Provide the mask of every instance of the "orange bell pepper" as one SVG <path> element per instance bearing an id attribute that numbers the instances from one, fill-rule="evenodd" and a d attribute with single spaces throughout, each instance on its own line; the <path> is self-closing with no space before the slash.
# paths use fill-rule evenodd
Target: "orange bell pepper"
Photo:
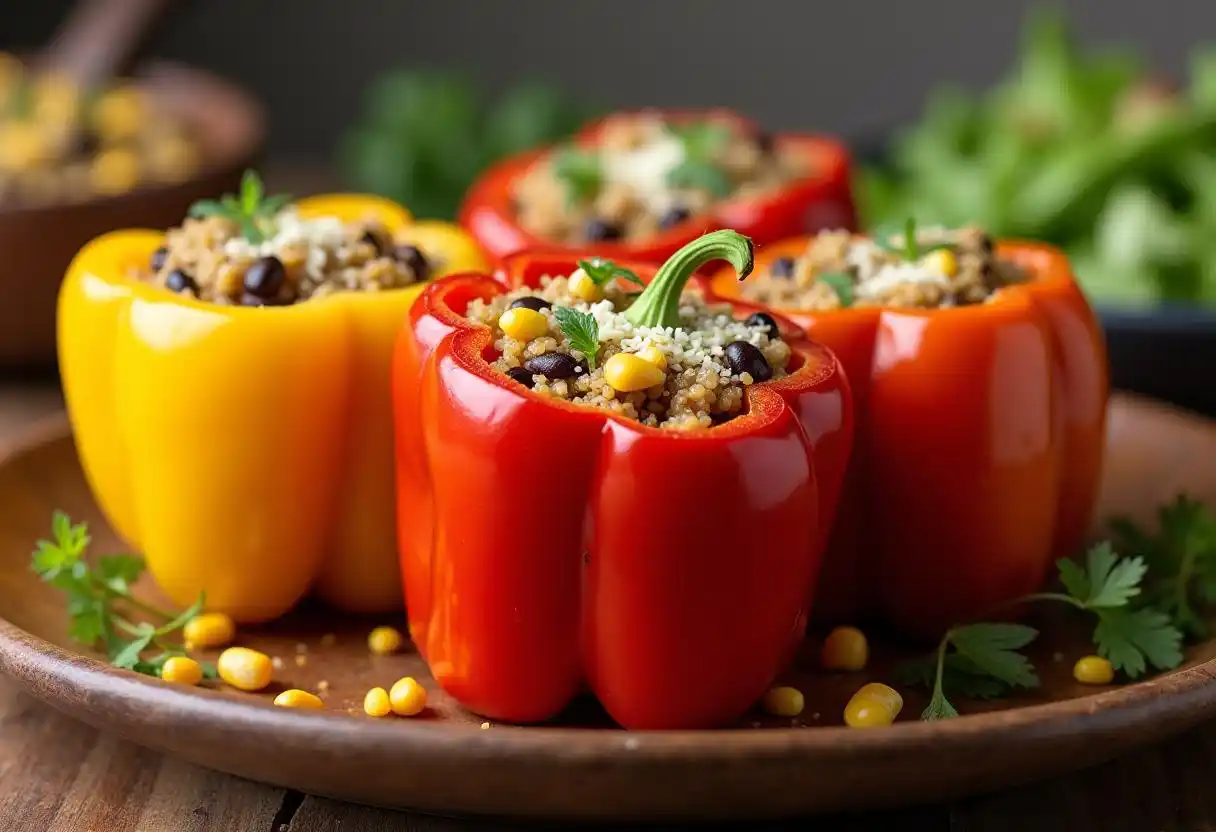
<path id="1" fill-rule="evenodd" d="M 1075 553 L 1084 540 L 1099 485 L 1109 382 L 1105 345 L 1097 319 L 1074 280 L 1065 254 L 1048 245 L 1006 240 L 996 252 L 1030 270 L 1033 281 L 1000 290 L 989 303 L 945 309 L 925 310 L 856 307 L 822 313 L 780 307 L 774 311 L 794 321 L 840 357 L 853 390 L 857 416 L 853 456 L 820 580 L 815 611 L 826 622 L 877 616 L 912 635 L 929 636 L 1040 586 L 1055 558 Z M 781 257 L 799 256 L 809 241 L 803 236 L 766 247 L 757 255 L 757 271 Z M 725 270 L 704 280 L 718 294 L 737 297 L 740 287 Z"/>
<path id="2" fill-rule="evenodd" d="M 341 293 L 285 307 L 220 306 L 177 295 L 129 277 L 163 242 L 164 234 L 149 230 L 120 230 L 86 244 L 70 265 L 59 297 L 58 352 L 66 404 L 87 479 L 111 526 L 143 555 L 156 582 L 177 604 L 186 605 L 205 589 L 208 609 L 227 612 L 240 622 L 262 622 L 285 613 L 310 589 L 337 607 L 358 611 L 392 610 L 402 605 L 396 553 L 389 370 L 393 342 L 423 284 L 379 293 Z M 303 216 L 334 216 L 350 221 L 374 215 L 401 241 L 416 244 L 436 266 L 436 276 L 486 267 L 484 254 L 464 231 L 445 223 L 414 222 L 407 209 L 377 197 L 339 194 L 302 199 L 295 204 Z"/>

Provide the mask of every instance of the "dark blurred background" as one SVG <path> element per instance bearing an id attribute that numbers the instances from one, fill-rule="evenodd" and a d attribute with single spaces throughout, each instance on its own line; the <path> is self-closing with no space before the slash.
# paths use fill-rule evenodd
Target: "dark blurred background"
<path id="1" fill-rule="evenodd" d="M 608 108 L 641 105 L 723 105 L 740 109 L 776 128 L 820 128 L 863 137 L 918 114 L 928 89 L 946 80 L 979 89 L 997 78 L 1015 57 L 1020 22 L 1033 3 L 1026 0 L 847 0 L 840 2 L 788 0 L 334 0 L 192 0 L 172 16 L 153 45 L 151 54 L 197 63 L 249 86 L 268 105 L 271 127 L 269 151 L 279 158 L 328 158 L 343 127 L 356 116 L 362 90 L 375 75 L 394 66 L 466 70 L 491 94 L 529 76 L 543 76 Z M 1191 0 L 1169 0 L 1148 5 L 1130 0 L 1076 0 L 1062 4 L 1083 43 L 1120 42 L 1132 45 L 1166 72 L 1181 72 L 1189 47 L 1216 32 L 1216 4 Z M 0 49 L 42 44 L 71 5 L 67 0 L 0 0 Z"/>

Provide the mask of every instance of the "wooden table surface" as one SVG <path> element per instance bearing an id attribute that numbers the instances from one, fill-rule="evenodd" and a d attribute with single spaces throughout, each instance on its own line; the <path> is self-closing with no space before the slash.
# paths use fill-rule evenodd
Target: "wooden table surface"
<path id="1" fill-rule="evenodd" d="M 0 678 L 0 832 L 41 829 L 50 832 L 302 832 L 412 830 L 484 832 L 538 827 L 485 820 L 454 820 L 378 810 L 263 786 L 164 757 L 77 723 L 30 698 L 6 680 Z M 729 828 L 760 830 L 853 830 L 918 828 L 931 832 L 1084 832 L 1195 832 L 1216 829 L 1216 727 L 1215 723 L 1172 741 L 1073 775 L 1004 792 L 943 805 L 779 824 L 737 825 Z M 48 383 L 12 382 L 0 387 L 0 448 L 31 423 L 61 407 L 57 389 Z"/>

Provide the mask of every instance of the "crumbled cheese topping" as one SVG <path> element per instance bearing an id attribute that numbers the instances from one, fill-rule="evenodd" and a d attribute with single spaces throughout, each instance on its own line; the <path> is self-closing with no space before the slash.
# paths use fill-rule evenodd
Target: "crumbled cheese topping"
<path id="1" fill-rule="evenodd" d="M 725 347 L 735 341 L 745 341 L 760 348 L 769 343 L 768 331 L 763 325 L 749 326 L 743 321 L 732 318 L 727 307 L 716 308 L 684 298 L 685 304 L 680 307 L 681 327 L 636 327 L 623 313 L 614 311 L 612 300 L 607 299 L 591 304 L 583 302 L 573 304 L 573 308 L 590 314 L 597 320 L 600 342 L 617 342 L 622 352 L 636 353 L 651 344 L 663 352 L 669 366 L 676 371 L 699 367 L 717 372 L 723 379 L 742 380 L 733 374 L 725 357 Z M 585 358 L 579 352 L 572 351 L 577 358 Z"/>
<path id="2" fill-rule="evenodd" d="M 899 285 L 916 283 L 949 286 L 949 276 L 935 268 L 938 261 L 934 258 L 922 259 L 916 262 L 892 261 L 889 254 L 872 240 L 863 239 L 852 242 L 845 256 L 845 262 L 855 276 L 855 291 L 859 297 L 877 298 Z"/>
<path id="3" fill-rule="evenodd" d="M 224 251 L 228 256 L 254 258 L 279 255 L 285 250 L 304 248 L 307 253 L 303 269 L 312 277 L 319 279 L 323 276 L 329 255 L 346 243 L 346 231 L 344 223 L 339 218 L 330 216 L 304 219 L 290 206 L 275 216 L 275 233 L 263 242 L 255 244 L 242 237 L 235 237 L 225 242 Z"/>
<path id="4" fill-rule="evenodd" d="M 604 179 L 607 184 L 622 184 L 628 186 L 651 211 L 659 213 L 667 209 L 674 198 L 666 187 L 667 174 L 685 161 L 686 153 L 684 143 L 676 136 L 660 125 L 656 125 L 646 141 L 627 150 L 601 150 L 601 162 Z"/>

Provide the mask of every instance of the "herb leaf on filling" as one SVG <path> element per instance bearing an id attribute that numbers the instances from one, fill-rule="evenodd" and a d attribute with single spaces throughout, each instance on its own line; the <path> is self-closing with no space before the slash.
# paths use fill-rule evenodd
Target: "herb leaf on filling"
<path id="1" fill-rule="evenodd" d="M 850 307 L 855 299 L 853 281 L 847 273 L 834 271 L 818 274 L 816 279 L 825 283 L 835 292 L 842 308 Z"/>
<path id="2" fill-rule="evenodd" d="M 556 306 L 553 310 L 554 316 L 573 349 L 583 354 L 591 371 L 595 368 L 595 357 L 599 350 L 599 340 L 598 323 L 593 315 L 566 307 Z"/>
<path id="3" fill-rule="evenodd" d="M 637 274 L 630 270 L 620 266 L 613 262 L 602 258 L 580 259 L 578 265 L 598 287 L 614 279 L 620 279 L 633 284 L 645 287 L 644 283 Z"/>
<path id="4" fill-rule="evenodd" d="M 594 198 L 602 186 L 603 174 L 597 153 L 573 147 L 566 147 L 556 153 L 552 162 L 554 174 L 565 183 L 570 204 L 588 201 Z"/>
<path id="5" fill-rule="evenodd" d="M 238 195 L 226 194 L 219 200 L 199 200 L 190 206 L 189 215 L 196 218 L 217 217 L 229 220 L 239 227 L 243 236 L 251 243 L 261 243 L 274 233 L 274 218 L 293 198 L 288 195 L 265 196 L 263 184 L 256 171 L 246 170 L 242 178 Z"/>

